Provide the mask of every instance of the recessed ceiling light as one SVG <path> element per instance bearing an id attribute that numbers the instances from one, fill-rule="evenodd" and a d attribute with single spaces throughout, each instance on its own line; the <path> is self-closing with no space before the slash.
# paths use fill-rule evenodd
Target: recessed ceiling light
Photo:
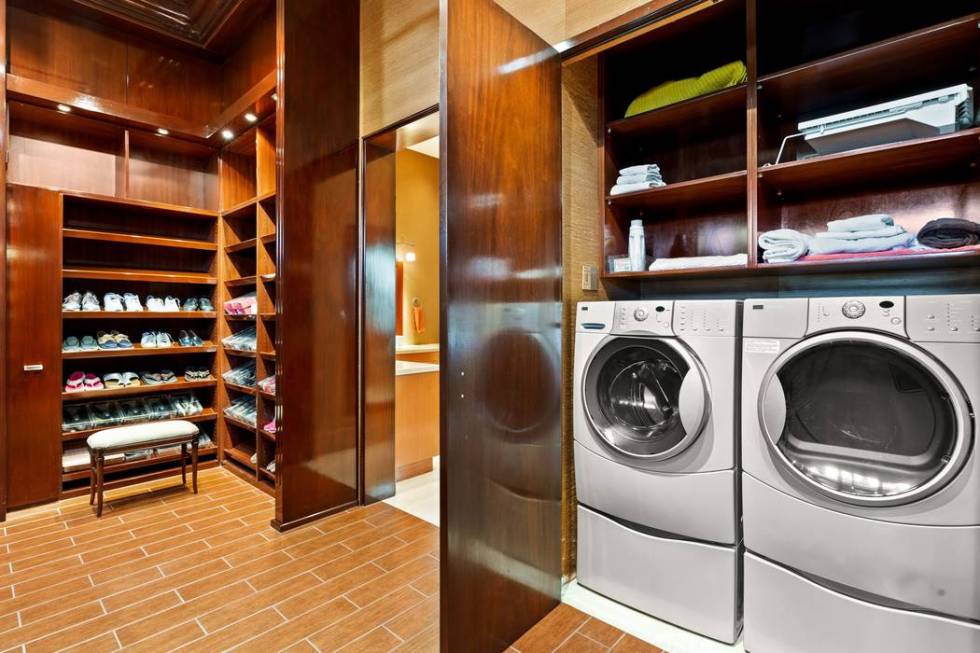
<path id="1" fill-rule="evenodd" d="M 416 253 L 412 250 L 410 250 L 406 252 L 405 256 L 405 260 L 408 262 L 415 262 L 416 260 Z"/>
<path id="2" fill-rule="evenodd" d="M 221 132 L 221 136 L 226 140 L 230 140 L 234 137 L 234 133 L 229 129 L 223 129 Z"/>
<path id="3" fill-rule="evenodd" d="M 257 117 L 254 113 L 250 112 L 249 112 L 245 114 L 244 113 L 244 117 L 248 123 L 253 123 L 257 121 Z"/>
<path id="4" fill-rule="evenodd" d="M 65 104 L 58 104 L 57 106 L 57 110 L 61 112 L 66 113 L 70 112 L 72 109 L 71 107 Z"/>
<path id="5" fill-rule="evenodd" d="M 169 134 L 169 130 L 161 127 L 157 129 L 157 134 L 163 136 L 165 136 Z"/>

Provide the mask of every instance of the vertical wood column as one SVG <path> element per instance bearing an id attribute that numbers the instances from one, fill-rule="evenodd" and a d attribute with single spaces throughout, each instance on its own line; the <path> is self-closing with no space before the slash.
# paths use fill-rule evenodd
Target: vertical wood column
<path id="1" fill-rule="evenodd" d="M 284 530 L 357 503 L 358 330 L 357 311 L 358 197 L 357 187 L 359 74 L 359 4 L 348 0 L 277 0 L 278 111 L 277 132 L 279 189 L 277 270 L 278 280 L 278 366 L 282 437 L 278 441 L 277 463 L 280 475 L 273 526 Z"/>
<path id="2" fill-rule="evenodd" d="M 441 650 L 491 652 L 503 650 L 557 605 L 560 596 L 561 474 L 560 398 L 561 359 L 561 110 L 560 65 L 555 50 L 490 0 L 441 0 L 442 87 L 441 104 L 442 279 L 441 518 Z"/>
<path id="3" fill-rule="evenodd" d="M 3 255 L 0 261 L 0 361 L 7 361 L 6 334 L 7 315 L 6 270 L 6 176 L 8 149 L 8 128 L 6 98 L 7 45 L 6 28 L 6 0 L 0 0 L 0 53 L 4 53 L 0 68 L 0 163 L 0 191 L 3 195 L 3 199 L 0 203 L 0 251 Z M 3 470 L 4 478 L 0 480 L 0 521 L 5 521 L 8 501 L 6 467 L 7 445 L 6 410 L 0 416 L 0 470 Z M 0 364 L 0 406 L 6 406 L 6 364 Z"/>

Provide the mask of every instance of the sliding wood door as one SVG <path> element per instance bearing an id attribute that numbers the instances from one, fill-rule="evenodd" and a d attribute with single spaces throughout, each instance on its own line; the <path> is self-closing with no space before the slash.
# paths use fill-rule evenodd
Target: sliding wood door
<path id="1" fill-rule="evenodd" d="M 441 633 L 443 651 L 501 651 L 552 609 L 560 598 L 560 384 L 561 238 L 560 67 L 556 51 L 490 0 L 441 0 L 442 90 L 442 346 L 442 592 Z"/>

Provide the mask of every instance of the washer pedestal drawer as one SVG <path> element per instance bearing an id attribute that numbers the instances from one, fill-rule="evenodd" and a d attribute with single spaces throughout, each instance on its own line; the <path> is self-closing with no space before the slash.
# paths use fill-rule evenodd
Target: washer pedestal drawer
<path id="1" fill-rule="evenodd" d="M 644 613 L 714 639 L 728 643 L 735 642 L 741 627 L 741 608 L 739 600 L 739 549 L 685 540 L 659 537 L 636 531 L 580 505 L 578 509 L 578 580 L 581 585 Z"/>
<path id="2" fill-rule="evenodd" d="M 927 651 L 950 653 L 974 653 L 980 650 L 980 625 L 965 621 L 878 605 L 834 591 L 746 551 L 744 563 L 745 583 L 745 619 L 744 642 L 746 651 L 753 653 L 825 653 L 829 651 L 846 651 L 850 653 L 920 653 Z"/>

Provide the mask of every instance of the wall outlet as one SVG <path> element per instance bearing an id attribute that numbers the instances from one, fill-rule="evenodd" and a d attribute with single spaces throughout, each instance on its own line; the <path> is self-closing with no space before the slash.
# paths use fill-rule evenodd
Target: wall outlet
<path id="1" fill-rule="evenodd" d="M 582 265 L 582 275 L 581 290 L 594 291 L 598 290 L 598 271 L 596 266 L 590 265 Z"/>

